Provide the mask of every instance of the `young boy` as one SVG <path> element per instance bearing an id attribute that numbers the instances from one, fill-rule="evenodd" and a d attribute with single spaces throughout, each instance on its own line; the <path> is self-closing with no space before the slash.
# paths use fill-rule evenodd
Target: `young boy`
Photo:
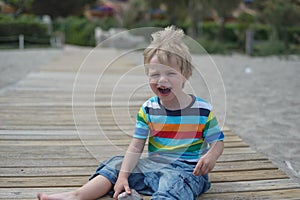
<path id="1" fill-rule="evenodd" d="M 224 136 L 218 125 L 210 104 L 200 98 L 184 93 L 183 86 L 192 74 L 191 56 L 187 47 L 182 40 L 184 36 L 183 31 L 172 26 L 151 35 L 154 39 L 144 52 L 145 71 L 149 79 L 150 87 L 156 96 L 151 98 L 144 103 L 138 112 L 135 131 L 131 142 L 124 158 L 120 157 L 114 157 L 100 164 L 96 172 L 86 184 L 77 190 L 65 193 L 52 195 L 38 194 L 38 200 L 53 200 L 96 199 L 112 191 L 114 198 L 125 199 L 139 199 L 136 192 L 147 195 L 151 195 L 153 199 L 197 199 L 199 195 L 207 191 L 211 187 L 208 178 L 208 174 L 214 167 L 218 158 L 222 153 Z M 147 138 L 149 141 L 148 148 L 149 158 L 140 158 Z"/>

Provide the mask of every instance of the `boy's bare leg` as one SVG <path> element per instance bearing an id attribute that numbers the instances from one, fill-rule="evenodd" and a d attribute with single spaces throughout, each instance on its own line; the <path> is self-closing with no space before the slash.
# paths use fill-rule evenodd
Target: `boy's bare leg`
<path id="1" fill-rule="evenodd" d="M 42 193 L 38 193 L 37 197 L 38 197 L 39 200 L 94 200 L 99 198 L 105 195 L 109 192 L 112 187 L 112 185 L 110 181 L 106 178 L 104 176 L 98 175 L 98 176 L 94 178 L 78 189 L 76 190 L 64 193 L 54 194 L 50 195 L 46 195 Z"/>

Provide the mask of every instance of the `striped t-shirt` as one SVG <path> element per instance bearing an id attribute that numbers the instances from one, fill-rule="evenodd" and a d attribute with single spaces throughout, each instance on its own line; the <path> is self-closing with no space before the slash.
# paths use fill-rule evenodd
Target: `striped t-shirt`
<path id="1" fill-rule="evenodd" d="M 193 101 L 187 108 L 180 110 L 168 110 L 161 105 L 158 96 L 151 98 L 143 104 L 139 111 L 137 116 L 135 132 L 134 133 L 133 138 L 145 139 L 149 138 L 148 150 L 149 156 L 153 156 L 157 155 L 170 157 L 170 158 L 192 162 L 197 162 L 201 156 L 207 152 L 209 148 L 209 144 L 218 141 L 224 140 L 224 135 L 220 128 L 212 110 L 212 106 L 203 99 L 193 96 Z"/>

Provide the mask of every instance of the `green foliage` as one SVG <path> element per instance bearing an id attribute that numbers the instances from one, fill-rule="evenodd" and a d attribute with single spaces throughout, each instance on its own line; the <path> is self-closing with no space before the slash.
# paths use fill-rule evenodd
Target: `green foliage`
<path id="1" fill-rule="evenodd" d="M 290 40 L 290 42 L 294 44 L 298 44 L 299 46 L 300 42 L 300 26 L 293 26 L 295 27 L 291 27 L 287 29 L 288 37 Z"/>
<path id="2" fill-rule="evenodd" d="M 92 22 L 95 24 L 99 26 L 104 30 L 108 30 L 113 27 L 119 27 L 119 23 L 118 22 L 115 18 L 111 17 L 107 17 L 100 19 L 96 22 Z"/>
<path id="3" fill-rule="evenodd" d="M 244 24 L 240 23 L 226 23 L 224 29 L 223 36 L 225 40 L 225 41 L 232 42 L 243 43 L 244 38 L 242 37 L 246 29 L 246 26 Z"/>
<path id="4" fill-rule="evenodd" d="M 207 37 L 210 39 L 215 39 L 217 36 L 219 29 L 220 25 L 218 23 L 214 22 L 205 22 L 204 24 L 203 22 L 201 29 L 202 27 L 202 33 Z"/>
<path id="5" fill-rule="evenodd" d="M 248 13 L 244 12 L 242 12 L 238 17 L 238 21 L 246 25 L 246 26 L 250 25 L 250 24 L 255 22 L 256 18 L 256 17 Z"/>
<path id="6" fill-rule="evenodd" d="M 218 32 L 220 24 L 213 22 L 206 22 L 202 24 L 202 34 L 199 40 L 209 53 L 223 53 L 227 51 L 237 50 L 242 52 L 244 48 L 245 44 L 245 32 L 248 27 L 251 27 L 255 33 L 254 37 L 255 41 L 259 41 L 260 45 L 256 45 L 254 49 L 254 55 L 267 55 L 285 53 L 299 53 L 298 49 L 297 44 L 299 45 L 300 41 L 300 27 L 298 26 L 291 27 L 287 29 L 288 39 L 292 45 L 293 49 L 289 49 L 285 46 L 282 45 L 285 43 L 271 36 L 274 35 L 274 29 L 269 25 L 264 24 L 260 23 L 253 23 L 248 26 L 246 24 L 237 22 L 225 24 L 223 35 L 223 41 L 216 42 L 218 36 Z"/>
<path id="7" fill-rule="evenodd" d="M 117 21 L 113 18 L 110 17 L 104 18 L 98 21 L 89 21 L 89 20 L 85 18 L 75 17 L 68 17 L 64 19 L 56 20 L 54 23 L 54 31 L 59 31 L 64 33 L 65 35 L 66 43 L 71 44 L 85 46 L 93 46 L 95 45 L 95 41 L 94 32 L 96 27 L 100 27 L 104 30 L 107 30 L 112 27 L 117 27 Z"/>
<path id="8" fill-rule="evenodd" d="M 279 55 L 283 55 L 283 54 L 287 53 L 285 46 L 283 42 L 276 40 L 278 41 L 272 41 L 270 40 L 263 44 L 257 45 L 254 46 L 254 55 L 259 56 Z"/>
<path id="9" fill-rule="evenodd" d="M 24 16 L 16 18 L 16 19 L 11 16 L 5 15 L 0 15 L 0 36 L 17 36 L 21 34 L 26 35 L 24 36 L 39 37 L 50 37 L 47 33 L 47 26 L 39 21 L 36 17 L 32 16 Z"/>
<path id="10" fill-rule="evenodd" d="M 45 15 L 45 14 L 49 15 L 54 18 L 57 17 L 66 17 L 72 15 L 80 16 L 82 13 L 84 7 L 87 2 L 86 0 L 62 0 L 64 1 L 58 0 L 50 0 L 52 1 L 46 0 L 34 0 L 32 4 L 32 11 L 34 14 L 41 15 Z"/>
<path id="11" fill-rule="evenodd" d="M 300 4 L 295 1 L 291 0 L 266 0 L 264 1 L 257 1 L 255 2 L 255 6 L 258 11 L 260 20 L 263 22 L 261 23 L 269 24 L 272 28 L 273 29 L 272 33 L 272 37 L 274 37 L 274 39 L 281 40 L 285 40 L 285 42 L 287 42 L 286 33 L 287 31 L 290 27 L 299 26 L 300 12 Z"/>
<path id="12" fill-rule="evenodd" d="M 221 42 L 215 39 L 210 39 L 205 37 L 201 37 L 197 40 L 201 46 L 208 52 L 206 53 L 221 54 L 227 54 L 231 52 L 232 50 L 236 48 L 236 44 L 231 42 Z"/>
<path id="13" fill-rule="evenodd" d="M 160 28 L 166 27 L 171 25 L 171 23 L 167 20 L 150 20 L 152 21 L 144 22 L 138 22 L 134 24 L 132 24 L 126 27 L 128 29 L 132 29 L 144 27 L 162 27 Z"/>
<path id="14" fill-rule="evenodd" d="M 231 44 L 228 46 L 234 46 L 234 48 L 238 48 L 242 49 L 244 45 L 244 41 L 245 39 L 244 35 L 246 28 L 245 24 L 239 23 L 226 23 L 223 32 L 223 42 L 217 41 L 219 42 L 212 42 L 214 43 L 209 42 L 209 49 L 220 49 L 224 48 L 224 43 L 225 44 Z M 206 22 L 202 24 L 202 33 L 201 37 L 203 37 L 210 41 L 216 41 L 218 37 L 219 31 L 221 25 L 219 23 L 213 22 Z M 222 42 L 222 47 L 218 47 L 220 43 L 221 44 Z M 226 48 L 224 49 L 228 50 L 227 46 Z"/>
<path id="15" fill-rule="evenodd" d="M 16 8 L 20 11 L 23 10 L 21 11 L 25 10 L 29 10 L 31 7 L 33 0 L 4 0 L 5 3 L 10 5 Z"/>
<path id="16" fill-rule="evenodd" d="M 258 23 L 254 23 L 256 24 L 251 24 L 250 28 L 251 27 L 255 32 L 255 36 L 254 39 L 257 40 L 268 40 L 271 34 L 272 30 L 272 29 L 269 25 Z"/>
<path id="17" fill-rule="evenodd" d="M 4 0 L 4 2 L 14 6 L 17 10 L 14 16 L 16 16 L 23 11 L 28 11 L 35 14 L 41 15 L 48 14 L 52 17 L 54 26 L 53 30 L 63 32 L 65 36 L 66 43 L 78 45 L 83 45 L 94 46 L 94 29 L 98 26 L 107 31 L 110 27 L 119 27 L 121 23 L 126 28 L 130 29 L 140 27 L 165 27 L 171 25 L 175 25 L 181 28 L 193 38 L 198 38 L 207 51 L 217 53 L 225 53 L 232 50 L 244 51 L 245 45 L 245 32 L 249 27 L 255 31 L 254 40 L 260 44 L 255 46 L 254 50 L 256 54 L 267 55 L 272 53 L 291 52 L 299 52 L 300 38 L 300 29 L 299 25 L 300 13 L 300 4 L 293 0 L 274 0 L 254 1 L 247 5 L 252 11 L 242 12 L 234 22 L 230 22 L 226 20 L 238 6 L 241 0 L 228 0 L 224 1 L 216 0 L 186 0 L 170 1 L 159 0 L 155 1 L 139 0 L 128 1 L 128 7 L 120 12 L 116 13 L 117 17 L 109 17 L 94 21 L 90 21 L 82 17 L 83 13 L 83 8 L 96 4 L 96 0 L 67 0 L 63 1 L 57 0 Z M 26 35 L 35 35 L 36 38 L 46 34 L 46 27 L 37 17 L 20 15 L 17 19 L 9 16 L 0 16 L 0 35 L 9 35 L 22 33 Z M 161 19 L 154 18 L 149 12 L 154 9 L 159 9 L 164 10 L 165 14 Z M 204 19 L 213 15 L 218 17 L 218 22 L 203 22 Z"/>
<path id="18" fill-rule="evenodd" d="M 40 21 L 37 17 L 30 15 L 20 15 L 17 19 L 9 15 L 0 15 L 0 48 L 3 49 L 14 48 L 18 48 L 19 35 L 24 35 L 24 43 L 26 48 L 31 47 L 50 47 L 50 36 L 47 32 L 47 26 Z"/>

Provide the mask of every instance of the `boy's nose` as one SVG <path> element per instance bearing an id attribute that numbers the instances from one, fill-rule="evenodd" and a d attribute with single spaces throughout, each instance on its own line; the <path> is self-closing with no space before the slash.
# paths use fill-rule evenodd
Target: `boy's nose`
<path id="1" fill-rule="evenodd" d="M 158 81 L 160 83 L 164 83 L 168 82 L 167 78 L 165 76 L 161 75 Z"/>

